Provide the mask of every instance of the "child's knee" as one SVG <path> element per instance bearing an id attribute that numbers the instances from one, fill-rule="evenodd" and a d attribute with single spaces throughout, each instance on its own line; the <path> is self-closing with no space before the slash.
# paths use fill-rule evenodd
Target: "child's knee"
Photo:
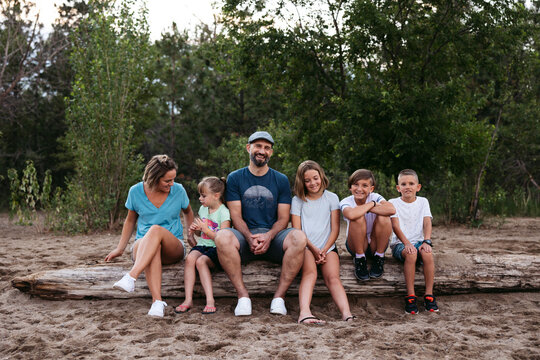
<path id="1" fill-rule="evenodd" d="M 209 258 L 207 256 L 203 255 L 197 258 L 195 263 L 197 267 L 203 266 L 207 265 Z"/>
<path id="2" fill-rule="evenodd" d="M 185 261 L 186 265 L 190 265 L 191 266 L 195 265 L 199 257 L 197 256 L 196 256 L 195 252 L 190 252 L 186 258 Z"/>
<path id="3" fill-rule="evenodd" d="M 376 220 L 375 218 L 374 226 L 378 227 L 379 228 L 387 229 L 391 230 L 392 228 L 391 220 L 389 216 L 377 215 Z"/>
<path id="4" fill-rule="evenodd" d="M 430 252 L 421 251 L 420 253 L 422 260 L 424 264 L 432 264 L 434 263 L 434 259 L 433 254 L 434 253 Z"/>
<path id="5" fill-rule="evenodd" d="M 332 285 L 336 285 L 340 283 L 340 277 L 337 275 L 331 275 L 326 277 L 325 278 L 325 282 L 327 286 L 327 287 L 331 287 Z"/>
<path id="6" fill-rule="evenodd" d="M 312 268 L 313 267 L 304 267 L 302 271 L 302 277 L 307 279 L 310 280 L 316 281 L 318 275 L 316 267 Z"/>
<path id="7" fill-rule="evenodd" d="M 360 217 L 354 220 L 350 220 L 349 228 L 359 228 L 363 229 L 366 228 L 367 224 L 365 216 L 360 216 Z"/>
<path id="8" fill-rule="evenodd" d="M 402 251 L 402 255 L 405 260 L 405 262 L 415 262 L 417 261 L 418 253 L 416 247 L 415 249 L 414 247 L 413 252 L 409 253 L 406 252 L 406 248 Z"/>

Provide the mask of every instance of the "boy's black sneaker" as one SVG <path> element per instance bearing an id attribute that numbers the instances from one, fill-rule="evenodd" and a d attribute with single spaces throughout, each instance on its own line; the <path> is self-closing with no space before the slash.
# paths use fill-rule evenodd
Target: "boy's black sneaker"
<path id="1" fill-rule="evenodd" d="M 378 256 L 379 255 L 374 255 L 372 265 L 370 270 L 369 275 L 372 278 L 377 278 L 381 277 L 384 271 L 384 261 L 385 261 L 384 257 Z"/>
<path id="2" fill-rule="evenodd" d="M 418 313 L 417 301 L 417 297 L 413 295 L 412 295 L 405 297 L 405 309 L 406 313 L 413 314 L 413 315 Z"/>
<path id="3" fill-rule="evenodd" d="M 367 262 L 366 257 L 362 257 L 360 258 L 355 258 L 354 261 L 355 271 L 354 269 L 355 276 L 358 280 L 363 281 L 369 280 L 369 273 L 367 267 Z"/>
<path id="4" fill-rule="evenodd" d="M 438 312 L 439 310 L 434 296 L 432 295 L 425 295 L 424 298 L 424 304 L 426 311 L 434 312 Z"/>

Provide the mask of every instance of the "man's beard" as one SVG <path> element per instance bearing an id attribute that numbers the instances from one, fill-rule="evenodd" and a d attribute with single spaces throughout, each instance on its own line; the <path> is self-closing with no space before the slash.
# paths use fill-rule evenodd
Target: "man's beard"
<path id="1" fill-rule="evenodd" d="M 269 157 L 266 157 L 266 155 L 264 160 L 259 160 L 257 159 L 255 154 L 251 153 L 250 156 L 250 157 L 252 161 L 257 167 L 261 167 L 265 166 L 268 162 L 269 161 Z"/>

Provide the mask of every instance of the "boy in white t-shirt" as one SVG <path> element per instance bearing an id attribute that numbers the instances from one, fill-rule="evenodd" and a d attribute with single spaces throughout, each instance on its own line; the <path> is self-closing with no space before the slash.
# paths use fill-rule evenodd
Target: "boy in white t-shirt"
<path id="1" fill-rule="evenodd" d="M 433 292 L 434 276 L 435 272 L 431 238 L 432 226 L 432 217 L 427 199 L 416 195 L 421 188 L 416 171 L 409 169 L 405 169 L 400 172 L 398 176 L 397 192 L 401 193 L 401 197 L 388 200 L 394 205 L 396 212 L 391 218 L 393 232 L 390 245 L 393 256 L 404 263 L 404 273 L 407 290 L 407 296 L 405 300 L 405 309 L 407 313 L 414 314 L 418 313 L 414 288 L 415 267 L 418 259 L 422 261 L 425 280 L 425 290 L 424 303 L 426 311 L 435 312 L 439 311 Z"/>
<path id="2" fill-rule="evenodd" d="M 381 277 L 384 271 L 384 254 L 387 248 L 392 229 L 391 222 L 389 216 L 395 213 L 394 207 L 380 195 L 373 192 L 375 188 L 375 179 L 373 174 L 370 170 L 358 169 L 349 177 L 348 182 L 349 189 L 352 195 L 340 201 L 340 207 L 347 224 L 346 247 L 349 252 L 354 258 L 355 276 L 358 280 L 363 281 Z M 371 268 L 368 272 L 366 255 L 373 258 Z"/>

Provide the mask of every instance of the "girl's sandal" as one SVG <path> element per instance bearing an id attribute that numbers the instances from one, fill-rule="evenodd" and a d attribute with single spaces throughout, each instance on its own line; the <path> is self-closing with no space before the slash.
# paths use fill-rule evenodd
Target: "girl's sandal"
<path id="1" fill-rule="evenodd" d="M 205 306 L 205 307 L 201 313 L 205 315 L 212 314 L 216 313 L 216 307 L 209 306 Z"/>
<path id="2" fill-rule="evenodd" d="M 319 325 L 324 325 L 326 322 L 314 316 L 308 316 L 298 321 L 299 324 Z"/>
<path id="3" fill-rule="evenodd" d="M 353 315 L 351 316 L 350 316 L 343 320 L 343 321 L 347 322 L 351 321 L 352 323 L 357 317 Z"/>

